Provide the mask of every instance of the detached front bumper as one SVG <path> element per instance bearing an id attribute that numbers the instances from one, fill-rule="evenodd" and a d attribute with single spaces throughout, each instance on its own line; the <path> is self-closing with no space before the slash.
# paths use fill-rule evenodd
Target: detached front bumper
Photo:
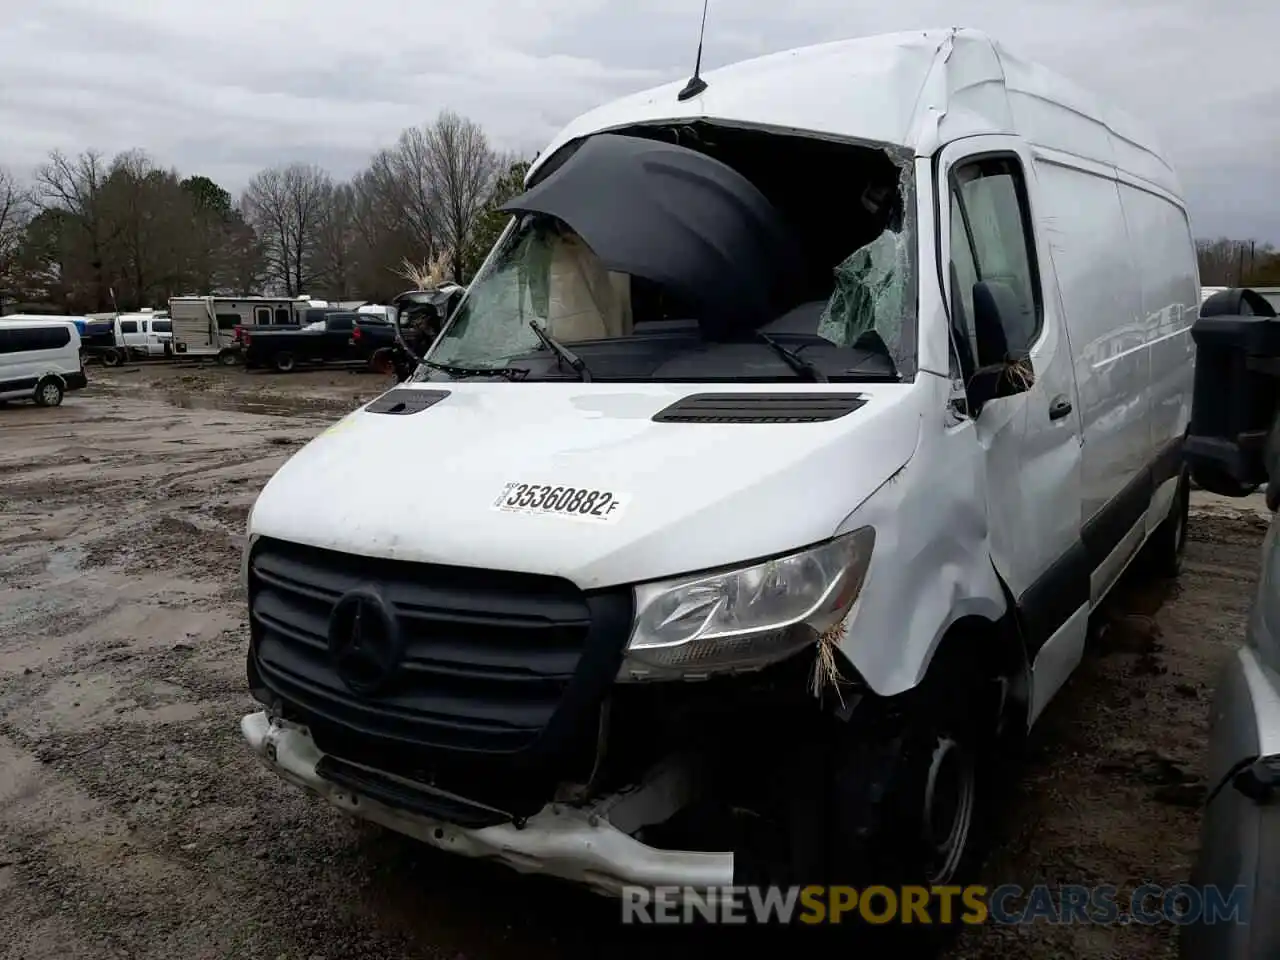
<path id="1" fill-rule="evenodd" d="M 607 896 L 621 897 L 624 886 L 653 888 L 665 886 L 703 888 L 727 887 L 733 884 L 734 854 L 665 850 L 647 846 L 620 830 L 601 815 L 561 804 L 550 804 L 519 827 L 506 824 L 470 829 L 390 806 L 322 778 L 316 771 L 323 756 L 305 727 L 269 717 L 265 711 L 246 715 L 241 722 L 242 734 L 257 756 L 281 777 L 315 793 L 346 812 L 450 852 L 470 857 L 497 860 L 520 872 L 545 874 L 578 883 Z"/>

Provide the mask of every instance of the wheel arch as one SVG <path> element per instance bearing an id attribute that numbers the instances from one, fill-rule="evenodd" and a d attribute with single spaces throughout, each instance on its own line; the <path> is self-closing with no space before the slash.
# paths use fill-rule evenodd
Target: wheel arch
<path id="1" fill-rule="evenodd" d="M 58 385 L 60 393 L 59 404 L 62 397 L 68 392 L 67 383 L 62 374 L 56 371 L 46 371 L 38 375 L 31 396 L 33 401 L 39 405 L 44 405 L 40 398 L 41 391 L 45 384 L 52 380 Z"/>

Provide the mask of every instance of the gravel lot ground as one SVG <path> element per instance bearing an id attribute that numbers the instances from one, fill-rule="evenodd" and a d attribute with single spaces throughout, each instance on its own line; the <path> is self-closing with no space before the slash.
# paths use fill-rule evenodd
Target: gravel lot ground
<path id="1" fill-rule="evenodd" d="M 92 385 L 55 410 L 12 404 L 0 413 L 0 955 L 27 960 L 98 958 L 458 958 L 651 956 L 654 944 L 615 924 L 616 906 L 558 883 L 521 878 L 496 867 L 449 858 L 352 822 L 263 771 L 241 745 L 236 722 L 252 706 L 242 681 L 246 625 L 237 583 L 240 536 L 255 492 L 290 453 L 338 415 L 391 385 L 380 376 L 338 370 L 279 376 L 222 369 L 145 366 L 91 372 Z M 1129 584 L 1120 589 L 1085 665 L 1044 717 L 988 874 L 994 883 L 1172 884 L 1186 878 L 1195 844 L 1208 699 L 1218 665 L 1241 636 L 1266 521 L 1255 503 L 1197 498 L 1186 571 L 1177 585 Z M 950 958 L 1173 958 L 1174 927 L 1037 927 L 969 929 L 951 949 Z M 708 942 L 684 931 L 662 945 L 672 957 L 705 952 Z"/>

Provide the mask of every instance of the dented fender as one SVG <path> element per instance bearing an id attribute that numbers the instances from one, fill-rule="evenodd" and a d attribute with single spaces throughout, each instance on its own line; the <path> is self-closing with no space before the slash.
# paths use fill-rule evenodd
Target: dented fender
<path id="1" fill-rule="evenodd" d="M 949 380 L 923 373 L 934 389 L 921 391 L 928 409 L 920 416 L 915 451 L 909 460 L 870 496 L 841 524 L 839 534 L 867 525 L 876 528 L 875 548 L 861 593 L 845 622 L 840 650 L 875 693 L 890 697 L 913 688 L 924 678 L 934 653 L 951 626 L 962 618 L 975 615 L 995 623 L 1007 612 L 1006 596 L 992 564 L 986 507 L 984 460 L 971 420 L 948 424 L 945 411 Z"/>

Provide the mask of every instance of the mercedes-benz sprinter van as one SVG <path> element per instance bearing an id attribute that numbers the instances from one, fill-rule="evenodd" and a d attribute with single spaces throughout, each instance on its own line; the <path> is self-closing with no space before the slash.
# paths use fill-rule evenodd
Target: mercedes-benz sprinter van
<path id="1" fill-rule="evenodd" d="M 1179 453 L 1190 415 L 1199 278 L 1186 208 L 1167 158 L 1138 124 L 982 34 L 965 29 L 899 33 L 779 53 L 707 73 L 683 95 L 681 82 L 626 98 L 577 118 L 538 156 L 503 234 L 414 375 L 312 440 L 267 483 L 250 516 L 244 570 L 251 626 L 247 682 L 262 708 L 241 721 L 246 741 L 276 772 L 350 812 L 444 849 L 580 882 L 596 890 L 815 882 L 958 883 L 976 863 L 992 772 L 1080 663 L 1089 615 L 1135 559 L 1162 577 L 1176 575 L 1185 537 L 1189 485 Z"/>

